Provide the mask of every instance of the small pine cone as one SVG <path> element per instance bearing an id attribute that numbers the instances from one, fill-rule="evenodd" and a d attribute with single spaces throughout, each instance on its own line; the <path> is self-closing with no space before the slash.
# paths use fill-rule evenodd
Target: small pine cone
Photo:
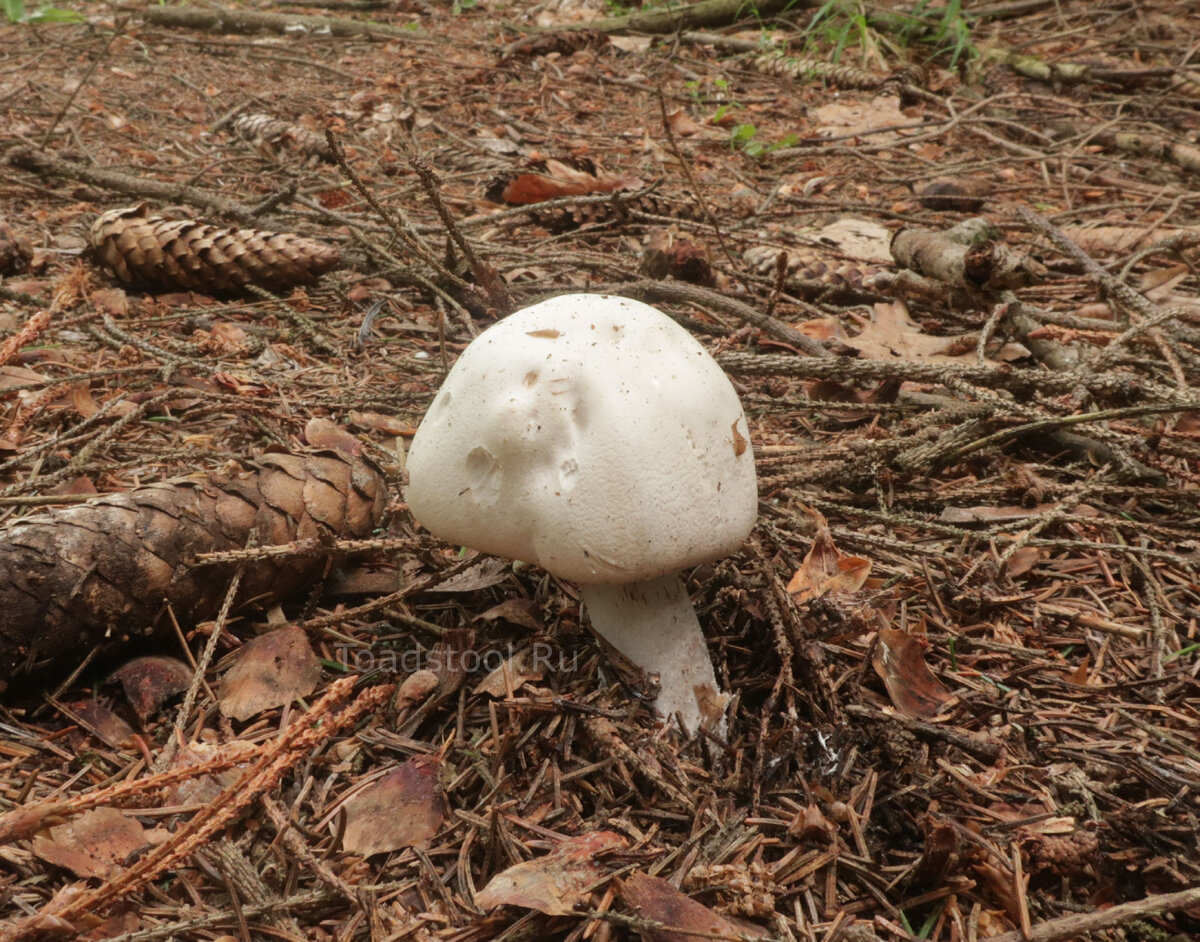
<path id="1" fill-rule="evenodd" d="M 641 272 L 651 278 L 660 280 L 670 277 L 680 281 L 711 287 L 717 283 L 707 248 L 690 240 L 681 238 L 673 230 L 657 229 L 648 234 L 642 257 Z"/>
<path id="2" fill-rule="evenodd" d="M 20 274 L 27 270 L 31 261 L 33 252 L 31 241 L 0 219 L 0 275 Z"/>
<path id="3" fill-rule="evenodd" d="M 333 152 L 325 138 L 299 125 L 274 118 L 267 114 L 256 113 L 239 115 L 231 124 L 232 130 L 241 138 L 275 150 L 287 146 L 307 156 L 314 156 L 329 162 L 336 161 Z"/>
<path id="4" fill-rule="evenodd" d="M 340 256 L 336 248 L 292 234 L 246 229 L 224 229 L 193 220 L 173 220 L 149 214 L 146 203 L 109 211 L 99 216 L 92 225 L 91 240 L 98 258 L 123 282 L 225 295 L 241 295 L 248 284 L 280 292 L 314 282 L 323 274 L 339 266 Z"/>
<path id="5" fill-rule="evenodd" d="M 835 288 L 860 288 L 872 277 L 882 270 L 879 266 L 846 260 L 805 248 L 796 248 L 786 252 L 786 270 L 788 277 L 794 281 L 828 285 Z M 754 246 L 743 253 L 743 258 L 759 275 L 768 276 L 776 270 L 779 248 L 767 246 Z"/>
<path id="6" fill-rule="evenodd" d="M 614 212 L 611 202 L 599 202 L 597 203 L 581 203 L 571 206 L 558 207 L 552 210 L 535 210 L 530 213 L 530 217 L 533 222 L 552 233 L 560 233 L 574 230 L 590 225 L 597 225 L 605 222 L 613 216 Z"/>

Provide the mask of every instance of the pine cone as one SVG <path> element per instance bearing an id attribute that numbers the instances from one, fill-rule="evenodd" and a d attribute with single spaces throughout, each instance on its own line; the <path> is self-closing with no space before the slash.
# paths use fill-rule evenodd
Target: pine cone
<path id="1" fill-rule="evenodd" d="M 881 270 L 879 266 L 843 259 L 807 248 L 800 247 L 786 251 L 786 271 L 790 282 L 826 285 L 836 289 L 859 289 Z M 779 249 L 771 246 L 752 246 L 743 253 L 744 260 L 760 275 L 771 276 L 776 268 Z"/>
<path id="2" fill-rule="evenodd" d="M 306 454 L 269 454 L 256 461 L 243 461 L 216 472 L 193 475 L 95 499 L 78 506 L 28 517 L 7 529 L 0 541 L 0 681 L 11 684 L 19 675 L 59 667 L 66 671 L 93 646 L 110 646 L 150 632 L 162 621 L 167 607 L 186 625 L 216 615 L 237 564 L 191 565 L 195 554 L 244 549 L 253 537 L 262 548 L 304 539 L 366 538 L 381 521 L 386 501 L 386 487 L 380 472 L 365 459 L 325 450 Z M 318 556 L 265 557 L 245 563 L 238 599 L 265 608 L 308 586 L 324 572 L 327 558 Z"/>
<path id="3" fill-rule="evenodd" d="M 315 282 L 319 276 L 337 267 L 341 260 L 337 248 L 289 233 L 273 233 L 248 229 L 223 229 L 198 221 L 169 219 L 148 213 L 148 203 L 101 213 L 91 227 L 91 240 L 98 258 L 123 282 L 225 295 L 242 295 L 247 284 L 278 291 Z"/>
<path id="4" fill-rule="evenodd" d="M 27 270 L 33 255 L 31 241 L 25 237 L 4 222 L 0 219 L 0 275 L 19 274 Z"/>
<path id="5" fill-rule="evenodd" d="M 883 84 L 889 76 L 870 72 L 850 66 L 837 65 L 822 59 L 794 58 L 771 53 L 756 56 L 748 61 L 750 67 L 762 73 L 790 78 L 797 81 L 803 81 L 808 79 L 823 80 L 846 89 L 877 89 Z"/>
<path id="6" fill-rule="evenodd" d="M 334 153 L 325 138 L 297 124 L 274 118 L 268 114 L 255 113 L 240 115 L 232 121 L 231 128 L 241 138 L 274 150 L 287 146 L 306 156 L 314 156 L 331 163 L 335 161 Z"/>
<path id="7" fill-rule="evenodd" d="M 525 37 L 510 43 L 501 50 L 500 59 L 519 58 L 533 58 L 556 53 L 565 57 L 590 46 L 599 47 L 609 44 L 609 37 L 605 33 L 591 30 L 573 30 Z"/>

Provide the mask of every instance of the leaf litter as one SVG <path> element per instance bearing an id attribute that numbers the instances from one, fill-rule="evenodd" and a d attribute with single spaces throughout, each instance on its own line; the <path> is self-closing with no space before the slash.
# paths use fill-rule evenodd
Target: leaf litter
<path id="1" fill-rule="evenodd" d="M 199 33 L 137 16 L 104 49 L 115 23 L 97 6 L 93 23 L 0 26 L 15 80 L 0 85 L 18 106 L 5 146 L 0 294 L 3 510 L 9 519 L 301 447 L 361 447 L 387 476 L 391 517 L 351 535 L 246 536 L 242 556 L 206 573 L 213 605 L 200 625 L 157 596 L 163 630 L 120 654 L 193 655 L 203 670 L 190 699 L 165 682 L 129 707 L 102 685 L 116 665 L 103 653 L 60 700 L 10 691 L 4 707 L 7 811 L 28 826 L 4 848 L 11 918 L 34 913 L 50 929 L 78 895 L 151 853 L 124 844 L 94 859 L 86 832 L 50 832 L 102 805 L 144 828 L 164 820 L 182 861 L 151 881 L 132 876 L 67 932 L 183 939 L 242 932 L 312 937 L 579 938 L 1000 939 L 1189 937 L 1196 935 L 1197 699 L 1196 386 L 1196 205 L 1187 140 L 1197 132 L 1195 83 L 1175 53 L 1196 44 L 1195 26 L 1164 0 L 1123 8 L 1081 3 L 989 22 L 987 58 L 954 72 L 943 57 L 898 79 L 899 100 L 756 71 L 729 33 L 576 41 L 530 29 L 615 13 L 597 2 L 497 9 L 485 2 L 371 12 L 400 35 Z M 468 244 L 521 304 L 565 288 L 650 292 L 718 355 L 747 403 L 763 498 L 761 524 L 741 555 L 688 575 L 718 669 L 738 696 L 729 745 L 668 737 L 589 635 L 576 596 L 535 569 L 476 557 L 432 541 L 404 515 L 395 445 L 413 432 L 453 357 L 500 312 L 417 178 L 414 155 L 437 171 L 441 202 Z M 339 248 L 344 268 L 279 296 L 210 297 L 189 286 L 119 288 L 80 253 L 96 215 L 143 200 L 219 229 L 291 233 Z M 878 273 L 895 274 L 886 241 L 901 225 L 947 230 L 966 212 L 985 212 L 1008 243 L 1039 255 L 1050 275 L 1007 300 L 923 290 L 881 299 Z M 312 563 L 281 602 L 325 673 L 230 722 L 218 716 L 215 666 L 243 640 L 278 626 L 251 603 L 218 613 L 237 571 L 289 552 Z M 309 736 L 271 765 L 264 751 L 301 733 L 315 696 L 341 673 L 403 686 L 346 732 Z M 647 236 L 665 228 L 706 264 L 704 282 L 646 277 Z M 480 905 L 482 890 L 504 873 L 522 875 L 547 908 Z M 202 850 L 179 831 L 241 793 L 252 799 Z M 377 207 L 302 132 L 332 128 Z M 1019 213 L 1028 206 L 1101 263 L 1092 271 Z M 258 144 L 234 130 L 235 109 L 294 129 Z M 619 834 L 626 847 L 572 861 L 554 853 L 599 833 Z M 365 578 L 339 582 L 331 544 L 340 540 Z M 487 199 L 498 180 L 519 181 L 516 203 Z M 20 155 L 43 138 L 55 173 Z M 77 56 L 65 77 L 47 41 Z M 833 356 L 798 356 L 807 338 Z M 804 45 L 789 24 L 771 38 Z M 556 896 L 554 874 L 580 874 Z"/>

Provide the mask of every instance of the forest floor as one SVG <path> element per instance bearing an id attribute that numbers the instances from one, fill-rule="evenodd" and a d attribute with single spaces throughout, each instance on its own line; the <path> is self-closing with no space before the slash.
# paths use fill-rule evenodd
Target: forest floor
<path id="1" fill-rule="evenodd" d="M 9 528 L 1 546 L 0 651 L 11 668 L 0 718 L 0 938 L 493 940 L 554 939 L 1015 940 L 1200 938 L 1200 80 L 1200 15 L 1178 0 L 917 4 L 926 20 L 904 26 L 905 3 L 761 4 L 738 22 L 591 22 L 633 11 L 592 0 L 342 3 L 240 7 L 215 26 L 217 7 L 73 5 L 0 30 L 0 514 Z M 721 684 L 733 695 L 726 740 L 665 730 L 645 703 L 646 680 L 617 670 L 581 621 L 578 589 L 541 571 L 433 540 L 406 512 L 402 454 L 448 367 L 475 335 L 512 309 L 567 290 L 622 292 L 667 310 L 717 357 L 743 398 L 759 473 L 760 521 L 740 553 L 687 574 Z M 40 561 L 70 575 L 53 606 L 99 572 L 129 598 L 144 588 L 102 522 L 82 545 L 58 538 L 82 502 L 190 474 L 166 502 L 230 475 L 253 481 L 284 528 L 243 533 L 243 554 L 207 562 L 184 540 L 171 573 L 204 573 L 192 601 L 154 589 L 160 630 L 146 641 L 115 643 L 149 625 L 126 613 L 115 634 L 76 616 L 80 634 L 57 649 L 16 613 L 38 586 L 21 588 L 12 525 L 30 518 L 50 542 Z M 97 214 L 145 202 L 149 213 L 299 235 L 339 249 L 341 265 L 310 285 L 256 294 L 119 283 L 88 247 Z M 310 483 L 329 448 L 351 455 L 356 483 L 331 485 L 354 522 L 306 529 Z M 302 511 L 278 509 L 273 472 L 300 482 Z M 241 584 L 269 604 L 221 609 Z M 33 646 L 50 662 L 30 678 L 15 670 Z"/>

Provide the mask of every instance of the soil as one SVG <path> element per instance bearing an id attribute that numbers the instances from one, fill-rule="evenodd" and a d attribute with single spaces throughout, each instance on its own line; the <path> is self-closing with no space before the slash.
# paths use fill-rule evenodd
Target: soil
<path id="1" fill-rule="evenodd" d="M 923 31 L 894 18 L 912 4 L 826 3 L 646 34 L 604 19 L 630 11 L 590 0 L 345 3 L 259 6 L 214 21 L 213 7 L 75 5 L 0 29 L 0 511 L 9 527 L 36 514 L 52 529 L 73 504 L 189 474 L 194 483 L 269 452 L 358 451 L 387 483 L 388 515 L 373 531 L 243 531 L 231 557 L 199 559 L 232 603 L 254 567 L 320 559 L 304 590 L 190 612 L 161 605 L 159 621 L 90 629 L 33 675 L 12 674 L 0 711 L 0 938 L 561 940 L 804 939 L 1200 939 L 1200 394 L 1200 78 L 1197 12 L 1173 0 L 971 3 L 926 9 Z M 651 301 L 689 329 L 725 367 L 744 403 L 759 475 L 760 521 L 739 553 L 685 574 L 721 684 L 732 696 L 726 739 L 666 729 L 650 707 L 654 684 L 590 635 L 576 588 L 538 569 L 443 543 L 414 522 L 403 499 L 403 451 L 455 357 L 496 319 L 545 295 L 607 291 Z M 214 281 L 123 284 L 90 244 L 98 214 L 142 203 L 211 240 L 220 228 L 289 233 L 338 249 L 338 269 L 243 291 L 226 261 Z M 80 581 L 121 554 L 101 533 L 84 551 Z M 266 237 L 228 236 L 260 254 Z"/>

